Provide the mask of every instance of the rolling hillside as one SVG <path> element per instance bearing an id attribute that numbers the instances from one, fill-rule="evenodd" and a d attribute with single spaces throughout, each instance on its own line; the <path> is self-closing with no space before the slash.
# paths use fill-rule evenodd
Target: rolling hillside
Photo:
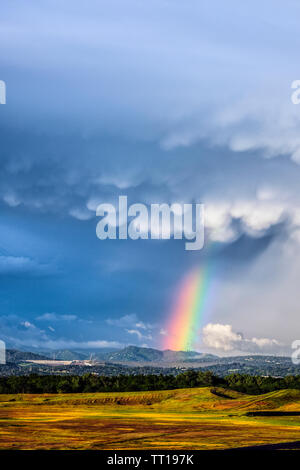
<path id="1" fill-rule="evenodd" d="M 300 390 L 283 390 L 258 396 L 248 395 L 221 388 L 207 388 L 184 389 L 149 392 L 99 393 L 24 395 L 0 395 L 0 449 L 167 449 L 171 450 L 188 449 L 229 449 L 260 445 L 295 448 L 299 448 L 300 422 Z M 261 412 L 270 413 L 264 416 Z"/>

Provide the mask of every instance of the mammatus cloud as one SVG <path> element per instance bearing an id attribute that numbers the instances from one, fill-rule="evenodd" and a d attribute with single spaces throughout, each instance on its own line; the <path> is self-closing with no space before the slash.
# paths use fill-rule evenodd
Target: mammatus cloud
<path id="1" fill-rule="evenodd" d="M 263 236 L 271 227 L 281 222 L 293 209 L 282 202 L 268 201 L 261 201 L 255 198 L 247 200 L 239 200 L 224 202 L 208 202 L 205 206 L 205 227 L 208 231 L 208 235 L 211 240 L 226 243 L 235 241 L 241 234 L 245 233 L 250 236 L 255 237 Z M 238 227 L 235 222 L 239 221 Z"/>
<path id="2" fill-rule="evenodd" d="M 233 151 L 242 152 L 262 150 L 266 157 L 289 156 L 295 163 L 300 164 L 300 140 L 299 136 L 300 118 L 300 114 L 299 107 L 292 104 L 290 99 L 291 93 L 290 88 L 291 84 L 287 81 L 283 83 L 286 88 L 282 86 L 278 87 L 276 99 L 269 94 L 274 91 L 273 87 L 266 88 L 264 93 L 257 93 L 220 112 L 216 121 L 227 135 L 223 137 L 227 144 Z"/>
<path id="3" fill-rule="evenodd" d="M 232 326 L 227 324 L 210 323 L 203 328 L 203 342 L 205 346 L 221 351 L 226 352 L 240 351 L 244 353 L 246 352 L 251 353 L 268 353 L 272 354 L 277 352 L 283 351 L 284 345 L 276 340 L 267 338 L 257 338 L 255 337 L 250 339 L 244 338 L 243 334 L 241 333 L 234 332 Z"/>
<path id="4" fill-rule="evenodd" d="M 288 157 L 295 163 L 300 164 L 300 140 L 299 136 L 300 118 L 299 106 L 292 104 L 290 98 L 291 93 L 289 81 L 287 77 L 285 81 L 278 82 L 277 97 L 274 97 L 274 88 L 265 84 L 264 91 L 256 90 L 255 94 L 246 95 L 228 106 L 215 107 L 204 130 L 201 116 L 182 124 L 182 130 L 172 131 L 162 142 L 163 146 L 169 149 L 180 146 L 188 147 L 204 139 L 208 139 L 215 145 L 225 146 L 234 152 L 242 153 L 259 151 L 263 157 L 269 158 L 281 156 Z"/>
<path id="5" fill-rule="evenodd" d="M 14 67 L 19 77 L 30 75 L 30 79 L 19 80 L 15 89 L 18 114 L 27 124 L 29 111 L 33 113 L 34 127 L 38 129 L 41 102 L 43 119 L 49 114 L 53 123 L 53 113 L 58 112 L 68 124 L 65 136 L 58 132 L 60 145 L 56 146 L 48 123 L 43 123 L 42 136 L 35 145 L 37 136 L 32 133 L 11 138 L 7 144 L 10 149 L 3 160 L 0 197 L 10 208 L 24 206 L 47 212 L 62 212 L 84 222 L 94 216 L 91 202 L 96 199 L 107 202 L 113 190 L 129 190 L 145 182 L 175 190 L 183 174 L 183 188 L 181 195 L 191 191 L 190 199 L 199 196 L 199 180 L 192 182 L 193 175 L 208 176 L 187 157 L 172 155 L 172 166 L 168 161 L 170 152 L 161 152 L 156 159 L 143 145 L 147 139 L 170 149 L 178 146 L 191 147 L 196 143 L 209 141 L 211 146 L 221 148 L 221 160 L 231 159 L 224 155 L 223 147 L 235 153 L 257 151 L 267 156 L 288 155 L 298 162 L 300 153 L 300 107 L 290 103 L 291 83 L 298 71 L 293 59 L 297 54 L 297 27 L 293 20 L 299 13 L 299 6 L 288 0 L 288 6 L 277 6 L 270 19 L 270 8 L 262 7 L 258 0 L 253 1 L 245 16 L 243 9 L 230 0 L 224 7 L 215 1 L 203 6 L 194 1 L 188 6 L 178 0 L 162 5 L 160 1 L 153 1 L 151 7 L 137 8 L 134 0 L 126 2 L 127 21 L 118 21 L 124 14 L 124 3 L 120 0 L 104 6 L 92 0 L 90 13 L 83 18 L 78 7 L 69 14 L 62 8 L 54 12 L 49 1 L 45 1 L 45 13 L 37 12 L 33 1 L 20 1 L 19 15 L 12 17 L 7 8 L 3 8 L 1 20 L 1 38 L 6 47 L 2 56 L 9 70 Z M 140 135 L 141 147 L 126 150 L 124 144 L 110 152 L 106 142 L 94 140 L 95 135 L 114 135 L 130 142 L 133 133 Z M 223 226 L 211 234 L 213 240 L 226 241 L 234 239 L 236 234 L 233 228 Z M 44 75 L 45 57 L 51 70 L 51 80 Z M 82 71 L 79 84 L 74 75 L 74 66 Z M 81 46 L 74 57 L 72 46 L 74 41 Z M 40 51 L 27 46 L 34 42 L 41 44 Z M 74 140 L 73 125 L 83 139 Z M 25 25 L 22 12 L 32 12 Z M 49 83 L 57 93 L 54 105 Z M 53 24 L 64 24 L 62 31 L 58 27 L 54 34 Z M 220 12 L 216 29 L 215 9 Z M 253 20 L 258 28 L 253 39 Z M 121 90 L 118 80 L 119 75 L 124 78 Z M 124 53 L 129 66 L 124 68 Z M 211 27 L 215 35 L 206 34 Z M 283 31 L 279 41 L 277 30 Z M 257 25 L 257 11 L 261 21 Z"/>
<path id="6" fill-rule="evenodd" d="M 181 272 L 189 267 L 187 258 L 179 260 L 173 243 L 164 243 L 165 250 L 145 250 L 142 244 L 135 245 L 131 252 L 112 244 L 111 250 L 100 244 L 94 249 L 91 240 L 96 206 L 102 202 L 113 202 L 116 195 L 127 193 L 134 202 L 205 202 L 207 238 L 221 244 L 233 244 L 245 233 L 259 246 L 259 238 L 270 233 L 281 243 L 260 250 L 261 262 L 257 259 L 242 272 L 245 248 L 229 260 L 240 269 L 236 278 L 228 271 L 220 283 L 224 289 L 220 304 L 212 316 L 214 324 L 242 325 L 250 340 L 231 339 L 239 347 L 267 347 L 257 338 L 257 330 L 265 337 L 278 337 L 286 343 L 295 332 L 298 316 L 300 217 L 299 206 L 300 105 L 291 104 L 291 81 L 300 77 L 296 59 L 299 49 L 298 19 L 300 5 L 292 0 L 270 7 L 272 2 L 251 1 L 245 12 L 243 3 L 235 0 L 202 2 L 163 1 L 157 0 L 138 6 L 136 0 L 105 2 L 91 0 L 89 12 L 82 16 L 79 0 L 72 0 L 72 10 L 46 0 L 38 11 L 34 0 L 19 0 L 17 12 L 12 16 L 8 3 L 1 8 L 0 39 L 6 46 L 1 53 L 2 71 L 7 77 L 10 97 L 1 117 L 0 205 L 5 215 L 1 218 L 0 238 L 13 247 L 0 260 L 1 286 L 5 276 L 17 275 L 25 279 L 15 299 L 15 289 L 3 290 L 3 311 L 19 302 L 25 317 L 2 327 L 3 334 L 33 344 L 55 340 L 50 322 L 55 322 L 55 335 L 60 341 L 66 319 L 56 315 L 36 318 L 37 312 L 59 310 L 63 302 L 70 303 L 74 292 L 73 312 L 80 303 L 79 315 L 110 314 L 107 297 L 124 306 L 124 317 L 101 322 L 118 339 L 158 333 L 146 321 L 161 321 L 160 310 Z M 41 260 L 45 253 L 48 260 L 60 252 L 66 279 L 57 279 L 37 295 L 25 278 L 52 272 Z M 142 321 L 131 315 L 132 292 L 145 310 Z M 98 257 L 110 276 L 104 279 L 98 271 L 89 269 Z M 96 338 L 79 325 L 76 340 Z M 118 272 L 130 270 L 133 274 L 120 282 Z M 11 224 L 12 216 L 17 220 L 9 235 L 3 229 Z M 22 325 L 22 321 L 36 324 L 35 328 Z M 49 307 L 43 305 L 46 297 L 51 295 Z M 80 245 L 82 249 L 73 254 L 70 249 Z M 20 248 L 27 244 L 28 249 L 20 254 Z M 74 335 L 68 322 L 68 336 Z M 43 303 L 42 311 L 35 302 Z M 83 270 L 79 263 L 84 257 Z"/>

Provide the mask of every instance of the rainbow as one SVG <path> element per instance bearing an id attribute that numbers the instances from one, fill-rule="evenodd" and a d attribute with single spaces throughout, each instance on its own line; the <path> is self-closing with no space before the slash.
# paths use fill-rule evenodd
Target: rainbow
<path id="1" fill-rule="evenodd" d="M 168 349 L 180 351 L 191 350 L 199 336 L 199 329 L 203 320 L 203 316 L 209 296 L 210 276 L 210 271 L 209 267 L 194 269 L 186 275 L 180 284 L 176 298 L 165 328 L 166 332 L 163 343 L 163 349 Z"/>

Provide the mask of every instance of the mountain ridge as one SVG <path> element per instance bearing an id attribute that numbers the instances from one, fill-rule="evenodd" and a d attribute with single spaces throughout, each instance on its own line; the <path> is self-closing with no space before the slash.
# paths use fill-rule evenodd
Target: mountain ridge
<path id="1" fill-rule="evenodd" d="M 49 351 L 42 350 L 37 352 L 25 351 L 21 351 L 14 349 L 7 349 L 7 362 L 17 362 L 22 360 L 37 359 L 46 359 L 70 361 L 77 360 L 87 360 L 91 359 L 96 361 L 119 362 L 150 363 L 148 364 L 161 362 L 165 363 L 192 362 L 205 362 L 220 359 L 216 355 L 197 352 L 198 351 L 174 351 L 169 349 L 165 350 L 161 350 L 153 348 L 141 347 L 133 345 L 129 345 L 121 349 L 115 350 L 107 350 L 107 348 L 96 350 L 80 350 L 66 349 Z"/>
<path id="2" fill-rule="evenodd" d="M 30 352 L 26 351 L 22 351 L 14 349 L 6 349 L 6 362 L 11 363 L 15 363 L 28 360 L 46 360 L 50 358 L 48 357 L 43 355 Z"/>
<path id="3" fill-rule="evenodd" d="M 113 353 L 107 354 L 106 360 L 112 361 L 129 362 L 175 362 L 179 361 L 182 362 L 192 360 L 200 360 L 198 361 L 218 359 L 218 357 L 211 354 L 200 353 L 195 351 L 183 351 L 161 350 L 150 348 L 135 346 L 127 346 L 121 350 Z"/>

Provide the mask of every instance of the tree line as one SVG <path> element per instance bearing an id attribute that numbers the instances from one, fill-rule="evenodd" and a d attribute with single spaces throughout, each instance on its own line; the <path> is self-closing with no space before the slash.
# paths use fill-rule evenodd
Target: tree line
<path id="1" fill-rule="evenodd" d="M 294 376 L 287 376 L 282 378 L 255 376 L 240 374 L 232 374 L 222 378 L 215 375 L 209 371 L 197 371 L 189 370 L 176 376 L 172 375 L 130 375 L 108 376 L 98 376 L 91 373 L 82 376 L 72 375 L 65 376 L 57 375 L 42 375 L 32 374 L 25 376 L 18 376 L 0 377 L 0 393 L 5 394 L 28 393 L 83 393 L 106 392 L 148 391 L 215 386 L 222 387 L 250 394 L 260 394 L 282 389 L 300 389 L 300 375 Z"/>

